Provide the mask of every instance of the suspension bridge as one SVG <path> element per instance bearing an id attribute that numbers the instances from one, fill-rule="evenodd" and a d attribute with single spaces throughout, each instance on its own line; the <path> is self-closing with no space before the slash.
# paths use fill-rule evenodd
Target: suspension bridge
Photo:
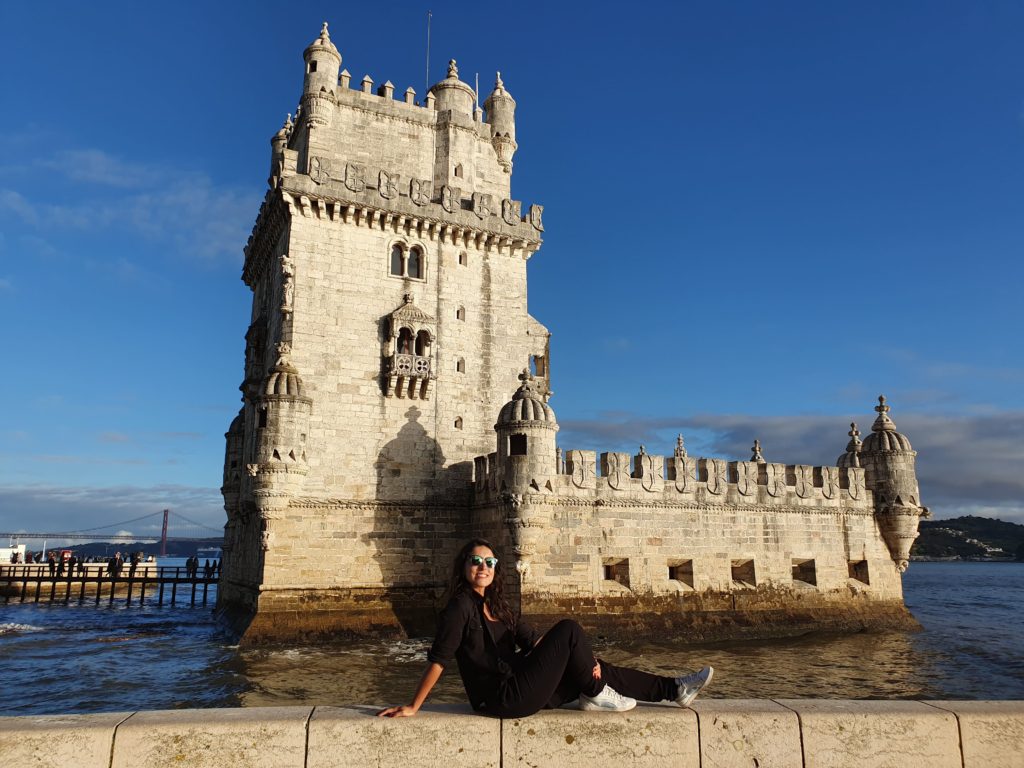
<path id="1" fill-rule="evenodd" d="M 150 513 L 133 519 L 65 532 L 0 532 L 0 540 L 8 539 L 16 543 L 20 540 L 51 540 L 125 542 L 161 542 L 161 555 L 165 556 L 167 542 L 201 542 L 218 543 L 223 537 L 223 530 L 200 523 L 165 508 L 162 512 Z M 131 525 L 138 533 L 127 530 Z"/>

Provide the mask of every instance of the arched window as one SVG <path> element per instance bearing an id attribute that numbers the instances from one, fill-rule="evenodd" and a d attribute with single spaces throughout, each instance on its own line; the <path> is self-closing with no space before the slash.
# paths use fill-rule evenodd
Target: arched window
<path id="1" fill-rule="evenodd" d="M 455 165 L 454 170 L 454 175 L 459 178 L 463 178 L 463 167 L 461 163 Z"/>
<path id="2" fill-rule="evenodd" d="M 424 356 L 428 354 L 430 341 L 428 332 L 422 329 L 417 335 L 415 343 L 415 354 L 419 356 Z"/>
<path id="3" fill-rule="evenodd" d="M 466 317 L 466 312 L 465 308 L 460 306 L 457 310 L 456 315 L 456 319 L 463 321 L 465 321 Z"/>
<path id="4" fill-rule="evenodd" d="M 465 373 L 466 367 L 465 361 L 463 358 L 459 358 L 456 366 L 457 372 L 461 373 Z"/>
<path id="5" fill-rule="evenodd" d="M 396 244 L 392 247 L 390 265 L 390 274 L 398 276 L 402 276 L 404 273 L 404 253 L 402 247 Z"/>
<path id="6" fill-rule="evenodd" d="M 397 345 L 397 352 L 400 354 L 413 354 L 413 336 L 412 331 L 408 328 L 404 327 L 400 329 Z"/>
<path id="7" fill-rule="evenodd" d="M 423 277 L 422 272 L 422 254 L 419 248 L 413 247 L 409 253 L 407 269 L 407 276 L 411 278 L 419 279 Z"/>
<path id="8" fill-rule="evenodd" d="M 458 430 L 463 430 L 463 419 L 460 417 L 456 417 L 454 424 L 454 428 Z"/>

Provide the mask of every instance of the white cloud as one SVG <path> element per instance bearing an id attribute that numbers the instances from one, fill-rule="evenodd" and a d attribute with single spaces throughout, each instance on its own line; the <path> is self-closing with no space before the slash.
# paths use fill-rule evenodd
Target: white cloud
<path id="1" fill-rule="evenodd" d="M 98 149 L 63 150 L 37 164 L 60 171 L 71 181 L 105 188 L 83 197 L 82 202 L 59 204 L 37 201 L 14 189 L 0 189 L 0 214 L 8 213 L 34 229 L 68 229 L 85 232 L 95 232 L 114 227 L 134 232 L 153 241 L 170 242 L 183 254 L 202 260 L 230 258 L 239 261 L 260 201 L 260 190 L 241 190 L 218 184 L 203 172 L 164 168 L 126 162 Z"/>
<path id="2" fill-rule="evenodd" d="M 149 186 L 159 183 L 161 175 L 155 168 L 124 162 L 100 149 L 86 149 L 60 151 L 50 158 L 38 161 L 42 167 L 57 171 L 74 181 L 118 187 L 131 188 Z"/>

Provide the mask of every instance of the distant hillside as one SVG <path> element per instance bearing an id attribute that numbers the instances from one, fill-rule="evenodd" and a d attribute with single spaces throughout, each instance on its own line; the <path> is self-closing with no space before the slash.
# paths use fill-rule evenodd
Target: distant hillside
<path id="1" fill-rule="evenodd" d="M 911 557 L 929 558 L 934 557 L 972 559 L 1009 559 L 1024 560 L 1024 525 L 1006 522 L 1000 520 L 974 516 L 966 516 L 945 520 L 930 520 L 922 521 L 919 528 L 920 534 L 911 551 Z"/>

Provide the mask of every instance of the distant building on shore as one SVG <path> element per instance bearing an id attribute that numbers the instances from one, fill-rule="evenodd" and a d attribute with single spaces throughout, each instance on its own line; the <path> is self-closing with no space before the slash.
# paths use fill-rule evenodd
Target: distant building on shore
<path id="1" fill-rule="evenodd" d="M 603 453 L 557 444 L 548 330 L 527 312 L 527 261 L 542 245 L 543 207 L 513 199 L 510 183 L 517 144 L 514 100 L 499 76 L 482 106 L 451 60 L 446 76 L 419 99 L 411 87 L 397 94 L 390 80 L 377 87 L 369 75 L 354 83 L 326 26 L 305 51 L 301 103 L 271 140 L 269 187 L 245 251 L 243 278 L 253 295 L 245 348 L 243 406 L 227 432 L 223 493 L 227 515 L 219 609 L 247 643 L 349 634 L 430 633 L 453 551 L 471 535 L 494 540 L 523 612 L 542 621 L 569 614 L 608 633 L 654 632 L 707 639 L 914 623 L 903 604 L 901 578 L 922 515 L 911 444 L 894 426 L 883 398 L 870 436 L 861 444 L 856 426 L 836 466 L 793 465 L 764 458 L 756 442 L 750 461 L 691 457 L 681 438 L 665 452 Z"/>

